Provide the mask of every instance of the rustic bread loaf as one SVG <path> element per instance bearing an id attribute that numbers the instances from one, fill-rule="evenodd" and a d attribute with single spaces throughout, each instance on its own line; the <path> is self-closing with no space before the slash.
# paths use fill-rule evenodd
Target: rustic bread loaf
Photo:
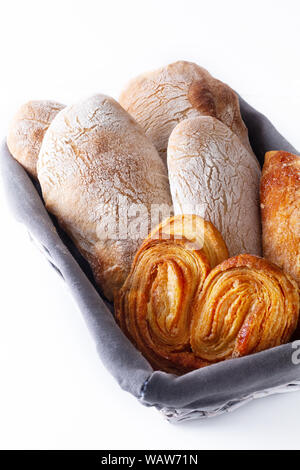
<path id="1" fill-rule="evenodd" d="M 261 205 L 263 240 L 263 251 L 266 258 L 280 266 L 284 271 L 293 276 L 300 286 L 300 156 L 282 151 L 271 151 L 266 153 L 262 174 L 261 185 Z"/>
<path id="2" fill-rule="evenodd" d="M 65 107 L 61 104 L 53 101 L 40 100 L 42 101 L 31 101 L 22 105 L 14 117 L 9 128 L 7 139 L 7 144 L 10 151 L 13 156 L 33 177 L 37 177 L 36 167 L 38 156 L 44 135 L 50 124 L 59 111 Z"/>
<path id="3" fill-rule="evenodd" d="M 142 75 L 132 80 L 121 94 L 120 103 L 137 121 L 143 128 L 156 147 L 163 160 L 166 162 L 168 139 L 173 129 L 181 120 L 206 115 L 212 116 L 218 119 L 228 126 L 238 137 L 248 151 L 252 153 L 248 138 L 248 131 L 241 117 L 238 96 L 229 86 L 214 78 L 203 68 L 194 63 L 182 61 L 178 61 L 160 69 Z"/>

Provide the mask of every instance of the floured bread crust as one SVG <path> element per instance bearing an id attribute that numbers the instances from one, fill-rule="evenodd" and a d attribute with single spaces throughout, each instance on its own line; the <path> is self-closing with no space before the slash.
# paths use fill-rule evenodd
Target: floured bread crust
<path id="1" fill-rule="evenodd" d="M 79 249 L 90 263 L 96 280 L 101 287 L 105 296 L 110 300 L 123 283 L 129 271 L 132 259 L 141 241 L 137 227 L 148 223 L 147 218 L 134 210 L 136 204 L 150 212 L 151 204 L 171 204 L 167 172 L 155 148 L 145 135 L 142 129 L 126 111 L 112 98 L 102 95 L 95 95 L 81 102 L 66 108 L 54 119 L 45 135 L 38 161 L 38 175 L 47 209 L 56 216 L 62 226 L 72 238 Z M 122 234 L 118 224 L 123 211 L 125 212 L 129 205 L 127 232 L 122 228 Z"/>
<path id="2" fill-rule="evenodd" d="M 248 151 L 252 153 L 248 138 L 248 131 L 241 117 L 238 96 L 229 86 L 214 78 L 203 68 L 191 62 L 179 61 L 157 70 L 140 76 L 132 80 L 120 96 L 120 103 L 141 125 L 154 144 L 162 158 L 166 163 L 168 139 L 174 127 L 183 119 L 197 117 L 203 115 L 213 116 L 228 126 L 238 137 Z"/>
<path id="3" fill-rule="evenodd" d="M 31 101 L 22 105 L 14 117 L 9 128 L 7 139 L 7 144 L 10 151 L 13 156 L 33 177 L 37 178 L 37 172 L 36 167 L 38 156 L 44 135 L 50 124 L 59 111 L 61 111 L 65 106 L 54 101 L 40 100 L 42 101 Z"/>
<path id="4" fill-rule="evenodd" d="M 245 253 L 256 255 L 261 255 L 261 233 L 259 207 L 259 189 L 260 171 L 259 164 L 241 143 L 235 134 L 226 126 L 215 118 L 209 117 L 199 117 L 192 119 L 188 119 L 177 125 L 170 136 L 168 150 L 168 165 L 170 184 L 175 214 L 194 213 L 213 223 L 222 235 L 227 245 L 230 256 Z"/>

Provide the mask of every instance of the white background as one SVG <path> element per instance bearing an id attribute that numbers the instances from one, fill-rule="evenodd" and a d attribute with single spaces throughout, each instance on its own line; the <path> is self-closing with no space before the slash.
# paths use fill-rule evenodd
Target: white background
<path id="1" fill-rule="evenodd" d="M 255 107 L 265 113 L 292 144 L 300 149 L 299 117 L 300 101 L 300 5 L 298 0 L 220 1 L 181 0 L 97 1 L 20 1 L 2 1 L 0 37 L 2 64 L 0 94 L 0 116 L 1 134 L 5 135 L 8 123 L 16 109 L 24 102 L 31 99 L 54 99 L 67 104 L 93 93 L 102 92 L 117 97 L 127 80 L 139 73 L 179 59 L 193 60 L 206 68 L 215 76 L 228 83 Z M 170 425 L 153 409 L 144 408 L 132 397 L 121 390 L 101 364 L 79 312 L 64 284 L 29 241 L 25 229 L 12 219 L 1 192 L 0 349 L 0 448 L 188 449 L 299 448 L 300 392 L 258 400 L 231 414 L 210 420 Z"/>

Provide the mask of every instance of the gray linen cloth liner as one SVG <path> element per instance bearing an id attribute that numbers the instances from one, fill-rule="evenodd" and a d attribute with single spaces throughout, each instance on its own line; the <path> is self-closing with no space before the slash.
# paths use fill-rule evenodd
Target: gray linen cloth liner
<path id="1" fill-rule="evenodd" d="M 226 361 L 190 372 L 180 377 L 160 371 L 154 371 L 147 361 L 125 336 L 114 320 L 112 306 L 103 300 L 95 284 L 89 267 L 66 235 L 58 226 L 55 219 L 47 213 L 43 203 L 38 185 L 34 184 L 23 168 L 13 159 L 4 143 L 1 150 L 1 162 L 3 181 L 10 206 L 17 220 L 26 226 L 31 236 L 66 282 L 83 316 L 95 342 L 99 356 L 105 366 L 115 378 L 122 388 L 136 397 L 146 406 L 155 406 L 171 421 L 177 421 L 214 416 L 226 411 L 230 411 L 254 398 L 280 392 L 300 389 L 300 365 L 293 364 L 292 355 L 295 351 L 291 343 L 249 356 Z M 255 110 L 240 98 L 242 116 L 248 128 L 251 145 L 261 164 L 267 150 L 284 150 L 294 153 L 298 153 L 276 130 L 267 118 Z"/>

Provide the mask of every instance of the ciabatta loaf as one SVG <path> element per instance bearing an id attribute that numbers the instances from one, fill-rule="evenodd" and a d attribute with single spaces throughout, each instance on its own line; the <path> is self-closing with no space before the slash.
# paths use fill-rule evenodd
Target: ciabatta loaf
<path id="1" fill-rule="evenodd" d="M 211 117 L 198 117 L 193 119 L 187 119 L 177 125 L 170 136 L 168 148 L 168 165 L 170 184 L 175 214 L 194 213 L 213 223 L 223 236 L 231 256 L 243 253 L 261 255 L 261 233 L 259 207 L 259 191 L 260 169 L 258 163 L 232 131 L 220 121 Z"/>
<path id="2" fill-rule="evenodd" d="M 7 144 L 10 151 L 14 158 L 36 179 L 37 173 L 36 166 L 39 153 L 44 135 L 50 124 L 59 111 L 65 107 L 61 104 L 53 101 L 40 100 L 42 101 L 31 101 L 22 105 L 14 117 L 10 125 L 7 138 Z"/>
<path id="3" fill-rule="evenodd" d="M 126 111 L 112 98 L 102 95 L 95 95 L 73 106 L 69 106 L 56 116 L 45 135 L 38 161 L 38 175 L 47 209 L 57 217 L 61 225 L 71 237 L 81 252 L 90 263 L 96 280 L 107 298 L 111 301 L 114 294 L 122 285 L 129 271 L 133 257 L 142 239 L 147 235 L 150 228 L 148 219 L 153 204 L 171 206 L 167 172 L 155 148 L 142 129 Z"/>
<path id="4" fill-rule="evenodd" d="M 194 63 L 183 61 L 179 61 L 159 69 L 142 75 L 132 80 L 121 94 L 120 103 L 141 125 L 156 147 L 162 158 L 166 163 L 168 139 L 174 127 L 183 119 L 197 117 L 203 115 L 213 116 L 228 126 L 239 138 L 248 151 L 252 152 L 249 142 L 247 129 L 241 117 L 238 96 L 229 86 L 211 76 L 208 71 Z"/>

